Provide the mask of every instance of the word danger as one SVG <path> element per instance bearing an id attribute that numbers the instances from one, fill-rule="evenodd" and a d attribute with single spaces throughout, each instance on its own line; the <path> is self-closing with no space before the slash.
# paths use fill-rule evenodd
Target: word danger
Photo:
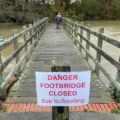
<path id="1" fill-rule="evenodd" d="M 78 80 L 78 75 L 48 75 L 48 80 Z"/>

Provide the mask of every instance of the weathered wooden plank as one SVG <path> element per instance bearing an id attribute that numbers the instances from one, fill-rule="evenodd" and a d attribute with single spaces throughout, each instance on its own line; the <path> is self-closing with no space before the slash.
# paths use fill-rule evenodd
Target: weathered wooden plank
<path id="1" fill-rule="evenodd" d="M 34 91 L 25 91 L 13 92 L 9 92 L 11 93 L 7 96 L 11 97 L 15 97 L 13 96 L 20 97 L 36 97 L 36 90 Z M 104 92 L 102 91 L 103 92 L 98 91 L 94 92 L 96 91 L 90 93 L 90 97 L 97 97 L 95 98 L 100 97 L 105 97 L 107 95 L 108 97 L 108 94 L 103 94 L 105 95 L 101 94 Z M 110 95 L 109 94 L 109 96 L 110 96 Z M 62 97 L 62 96 L 61 95 L 61 97 Z"/>
<path id="2" fill-rule="evenodd" d="M 82 29 L 86 31 L 89 31 L 89 33 L 97 37 L 99 36 L 99 33 L 95 31 L 91 30 L 88 28 L 84 26 L 81 26 L 81 30 Z"/>
<path id="3" fill-rule="evenodd" d="M 7 98 L 6 103 L 37 103 L 37 101 L 36 97 L 8 97 L 8 100 Z"/>
<path id="4" fill-rule="evenodd" d="M 106 37 L 105 35 L 101 35 L 102 39 L 107 42 L 111 44 L 112 45 L 116 46 L 116 47 L 120 48 L 120 42 L 112 38 Z"/>

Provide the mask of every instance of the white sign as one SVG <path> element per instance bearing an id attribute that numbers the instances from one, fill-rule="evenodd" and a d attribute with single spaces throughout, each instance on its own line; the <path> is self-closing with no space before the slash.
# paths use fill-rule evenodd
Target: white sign
<path id="1" fill-rule="evenodd" d="M 37 101 L 38 105 L 43 106 L 79 106 L 83 105 L 88 104 L 89 100 L 90 86 L 90 82 L 91 72 L 89 71 L 85 71 L 87 72 L 36 72 L 36 81 L 37 97 Z"/>
<path id="2" fill-rule="evenodd" d="M 2 36 L 0 36 L 0 42 L 4 42 L 4 37 Z"/>

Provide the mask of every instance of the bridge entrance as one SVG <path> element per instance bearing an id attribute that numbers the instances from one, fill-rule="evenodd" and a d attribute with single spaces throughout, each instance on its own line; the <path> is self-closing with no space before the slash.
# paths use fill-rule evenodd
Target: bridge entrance
<path id="1" fill-rule="evenodd" d="M 85 71 L 90 70 L 92 71 L 92 75 L 90 93 L 90 104 L 83 107 L 70 107 L 71 112 L 72 111 L 83 111 L 86 107 L 89 111 L 94 108 L 93 112 L 94 111 L 102 111 L 103 107 L 106 112 L 111 111 L 111 109 L 118 107 L 118 106 L 111 97 L 110 93 L 107 90 L 103 84 L 100 80 L 96 75 L 94 71 L 85 60 L 84 58 L 83 60 L 83 55 L 79 52 L 76 46 L 74 45 L 72 40 L 71 40 L 62 26 L 60 30 L 56 30 L 55 25 L 56 24 L 49 24 L 43 35 L 37 43 L 37 45 L 30 59 L 25 66 L 23 71 L 17 81 L 10 90 L 8 94 L 8 96 L 5 102 L 5 103 L 8 107 L 8 111 L 21 111 L 19 110 L 28 111 L 33 111 L 33 109 L 37 111 L 47 111 L 47 112 L 51 111 L 51 107 L 46 107 L 38 106 L 36 105 L 37 101 L 36 94 L 36 88 L 35 73 L 36 71 L 51 72 L 51 64 L 52 60 L 66 60 L 70 61 L 71 71 Z M 110 103 L 114 107 L 108 107 Z M 40 93 L 43 94 L 45 93 Z"/>

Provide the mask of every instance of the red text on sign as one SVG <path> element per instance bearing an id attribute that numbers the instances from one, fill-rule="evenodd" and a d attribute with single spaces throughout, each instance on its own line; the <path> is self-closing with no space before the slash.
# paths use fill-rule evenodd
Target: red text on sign
<path id="1" fill-rule="evenodd" d="M 49 91 L 49 95 L 52 96 L 76 96 L 77 94 L 77 92 L 75 91 L 57 91 L 59 92 L 53 91 Z"/>
<path id="2" fill-rule="evenodd" d="M 49 83 L 51 84 L 47 83 L 40 83 L 40 88 L 85 88 L 86 87 L 86 83 L 82 82 L 84 83 L 63 83 L 65 84 L 59 83 Z"/>
<path id="3" fill-rule="evenodd" d="M 78 75 L 48 75 L 48 80 L 78 80 Z"/>

